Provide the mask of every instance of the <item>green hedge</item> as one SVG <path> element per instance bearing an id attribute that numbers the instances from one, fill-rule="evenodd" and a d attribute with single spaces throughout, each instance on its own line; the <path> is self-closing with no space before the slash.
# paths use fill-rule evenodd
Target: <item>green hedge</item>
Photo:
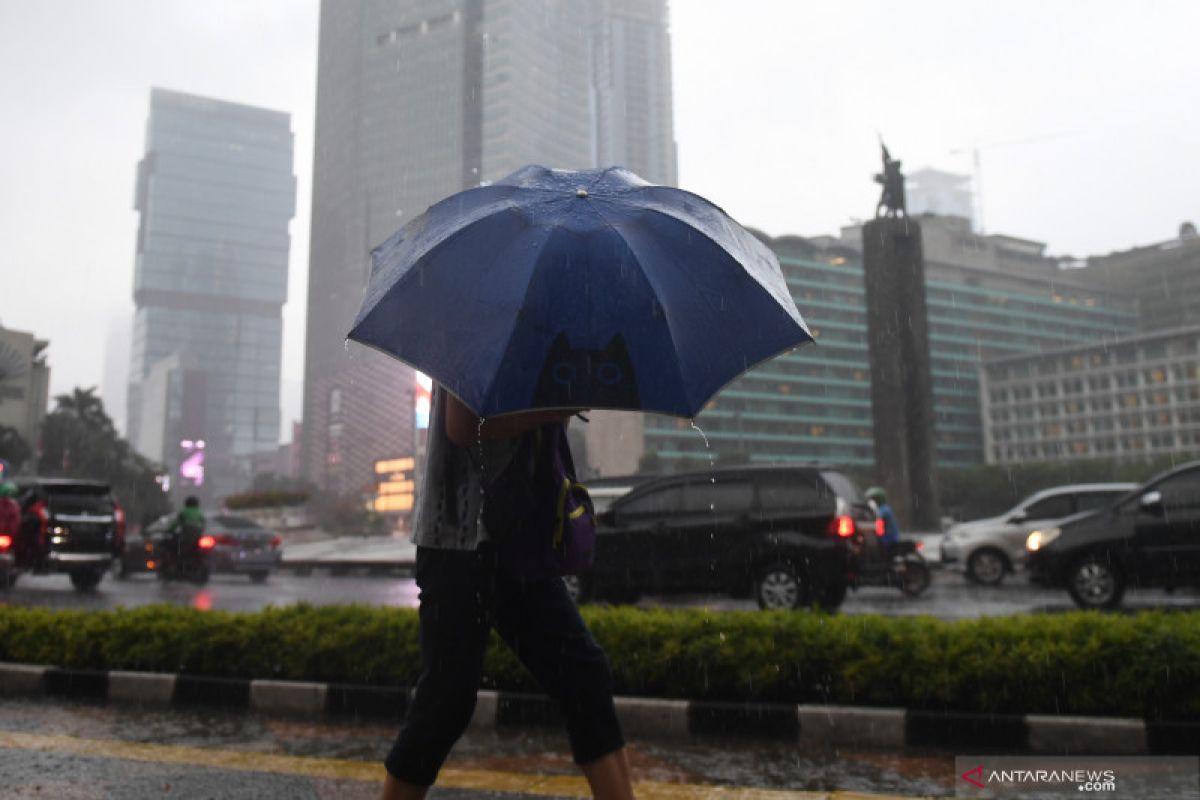
<path id="1" fill-rule="evenodd" d="M 1200 719 L 1200 613 L 1148 612 L 1130 616 L 1078 613 L 947 622 L 929 618 L 893 618 L 776 612 L 723 612 L 586 607 L 583 614 L 612 661 L 619 695 L 766 702 L 820 702 L 984 712 L 1088 714 Z M 352 606 L 314 607 L 303 604 L 253 613 L 233 613 L 162 606 L 95 612 L 0 607 L 0 661 L 50 664 L 78 668 L 145 670 L 231 676 L 394 685 L 413 684 L 419 668 L 416 611 Z M 505 647 L 493 646 L 486 657 L 485 685 L 490 688 L 533 690 L 535 685 Z"/>

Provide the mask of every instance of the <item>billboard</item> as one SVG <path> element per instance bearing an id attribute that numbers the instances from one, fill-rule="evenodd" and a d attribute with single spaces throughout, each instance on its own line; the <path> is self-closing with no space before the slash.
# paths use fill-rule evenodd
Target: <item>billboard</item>
<path id="1" fill-rule="evenodd" d="M 414 503 L 415 484 L 414 479 L 415 459 L 410 456 L 376 461 L 374 465 L 375 481 L 375 491 L 371 505 L 372 509 L 379 513 L 406 513 L 412 510 Z"/>
<path id="2" fill-rule="evenodd" d="M 185 439 L 180 441 L 181 454 L 179 472 L 181 486 L 201 487 L 204 483 L 205 473 L 205 448 L 206 444 L 204 440 L 195 440 Z"/>

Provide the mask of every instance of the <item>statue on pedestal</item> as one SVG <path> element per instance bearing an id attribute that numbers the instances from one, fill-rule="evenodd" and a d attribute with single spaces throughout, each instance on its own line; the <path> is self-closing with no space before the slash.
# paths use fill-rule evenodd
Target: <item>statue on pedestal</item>
<path id="1" fill-rule="evenodd" d="M 881 196 L 877 205 L 876 214 L 877 218 L 884 216 L 889 217 L 907 216 L 905 193 L 905 180 L 901 170 L 901 161 L 892 159 L 886 146 L 881 142 L 883 166 L 883 172 L 874 176 L 874 180 L 882 186 Z"/>

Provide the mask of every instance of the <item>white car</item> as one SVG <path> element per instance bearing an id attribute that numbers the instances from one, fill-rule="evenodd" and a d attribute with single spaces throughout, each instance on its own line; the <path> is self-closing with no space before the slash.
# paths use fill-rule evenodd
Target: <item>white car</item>
<path id="1" fill-rule="evenodd" d="M 1088 511 L 1108 505 L 1138 487 L 1133 483 L 1097 483 L 1062 486 L 1040 491 L 1024 499 L 1013 508 L 999 516 L 956 524 L 949 529 L 943 539 L 940 550 L 941 561 L 945 567 L 962 571 L 975 582 L 986 585 L 999 585 L 1008 573 L 1014 572 L 1024 563 L 1026 538 L 1034 529 L 1083 511 Z"/>

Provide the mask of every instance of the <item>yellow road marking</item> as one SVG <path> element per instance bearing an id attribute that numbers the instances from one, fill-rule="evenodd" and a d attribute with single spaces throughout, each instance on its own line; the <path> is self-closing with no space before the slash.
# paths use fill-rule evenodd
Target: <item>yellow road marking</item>
<path id="1" fill-rule="evenodd" d="M 27 750 L 124 760 L 174 764 L 221 769 L 380 783 L 384 776 L 381 764 L 344 759 L 290 756 L 266 753 L 108 740 L 88 739 L 70 736 L 0 731 L 0 748 Z M 555 776 L 447 767 L 439 773 L 437 786 L 463 790 L 480 790 L 542 796 L 591 797 L 586 782 L 581 776 Z M 902 800 L 893 796 L 836 791 L 816 792 L 758 789 L 695 784 L 678 784 L 643 781 L 635 785 L 636 795 L 643 800 Z"/>

